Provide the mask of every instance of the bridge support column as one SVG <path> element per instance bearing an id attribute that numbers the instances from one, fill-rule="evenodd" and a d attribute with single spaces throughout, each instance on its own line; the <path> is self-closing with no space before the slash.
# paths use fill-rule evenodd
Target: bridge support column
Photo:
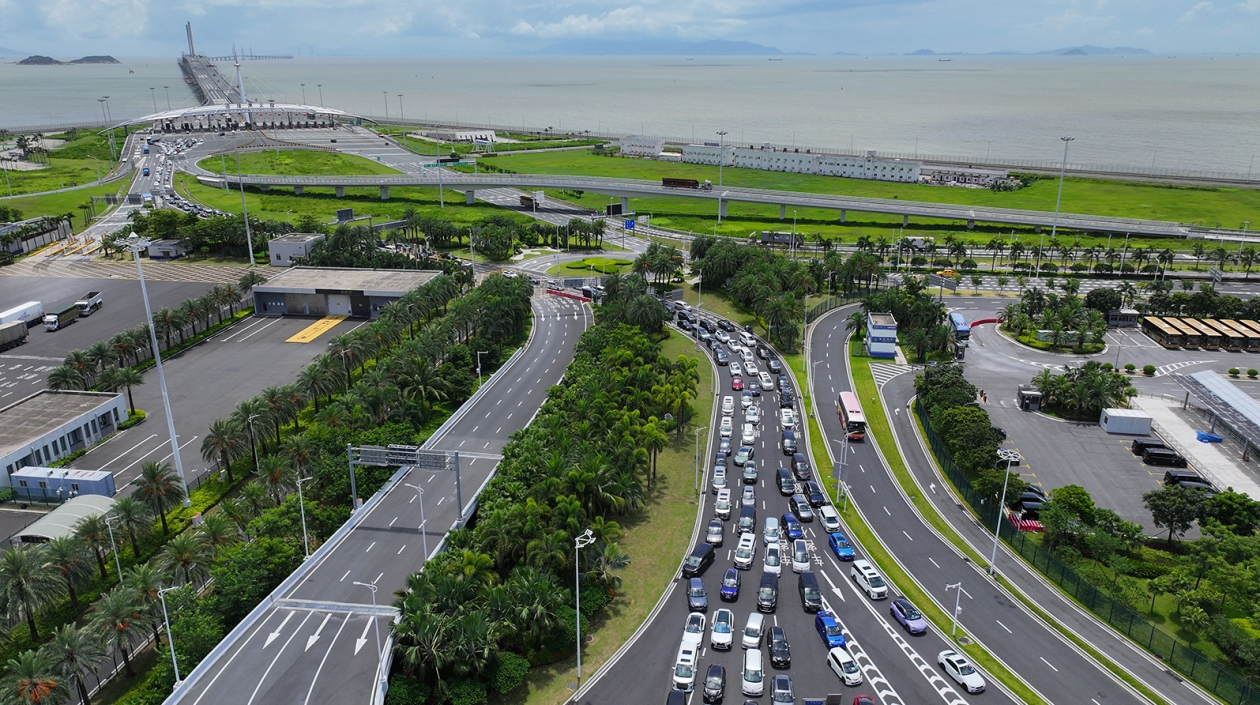
<path id="1" fill-rule="evenodd" d="M 379 186 L 380 200 L 388 200 L 390 196 L 389 186 Z"/>
<path id="2" fill-rule="evenodd" d="M 723 218 L 727 217 L 728 213 L 728 201 L 724 199 L 719 199 L 719 218 Z"/>
<path id="3" fill-rule="evenodd" d="M 967 229 L 969 230 L 973 230 L 975 226 L 975 222 L 974 219 L 969 219 L 967 222 Z"/>
<path id="4" fill-rule="evenodd" d="M 304 186 L 295 186 L 294 189 L 294 194 L 297 195 L 302 195 L 304 192 Z"/>
<path id="5" fill-rule="evenodd" d="M 270 186 L 268 185 L 261 185 L 258 187 L 260 191 L 264 192 L 268 192 L 270 190 Z"/>
<path id="6" fill-rule="evenodd" d="M 344 186 L 335 186 L 335 195 L 338 199 L 344 197 Z"/>
<path id="7" fill-rule="evenodd" d="M 779 220 L 785 220 L 786 214 L 786 205 L 782 204 L 780 206 L 780 211 Z"/>
<path id="8" fill-rule="evenodd" d="M 475 204 L 475 190 L 469 190 L 465 191 L 465 201 L 466 205 L 471 205 Z"/>
<path id="9" fill-rule="evenodd" d="M 627 213 L 630 209 L 629 202 L 629 197 L 621 197 L 620 201 L 623 213 Z"/>
<path id="10" fill-rule="evenodd" d="M 841 209 L 840 214 L 840 223 L 845 223 L 846 221 L 847 214 L 847 210 L 843 209 Z"/>
<path id="11" fill-rule="evenodd" d="M 902 227 L 906 227 L 908 224 L 908 215 L 903 215 L 903 222 Z"/>

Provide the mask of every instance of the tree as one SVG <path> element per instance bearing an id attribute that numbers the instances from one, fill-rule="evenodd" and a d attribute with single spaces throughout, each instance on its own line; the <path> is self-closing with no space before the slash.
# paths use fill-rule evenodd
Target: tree
<path id="1" fill-rule="evenodd" d="M 167 511 L 178 506 L 184 498 L 183 489 L 170 464 L 150 461 L 143 464 L 141 474 L 137 481 L 137 492 L 149 507 L 160 516 L 164 534 L 169 533 L 166 515 Z"/>
<path id="2" fill-rule="evenodd" d="M 1105 287 L 1099 287 L 1088 292 L 1085 297 L 1085 305 L 1089 308 L 1098 311 L 1105 316 L 1109 311 L 1121 308 L 1122 304 L 1122 298 L 1120 292 L 1114 289 Z"/>
<path id="3" fill-rule="evenodd" d="M 56 665 L 43 651 L 27 650 L 8 660 L 4 679 L 0 684 L 0 697 L 6 705 L 55 705 L 65 700 L 68 696 L 68 689 L 65 678 L 58 674 Z"/>
<path id="4" fill-rule="evenodd" d="M 248 443 L 246 435 L 238 424 L 231 418 L 220 418 L 212 422 L 200 448 L 202 458 L 207 462 L 216 462 L 220 468 L 226 471 L 229 484 L 234 483 L 231 467 L 232 461 L 242 456 Z"/>
<path id="5" fill-rule="evenodd" d="M 0 554 L 0 606 L 4 607 L 7 617 L 12 620 L 26 618 L 32 641 L 37 641 L 39 637 L 34 615 L 41 609 L 62 596 L 64 588 L 64 582 L 57 568 L 48 558 L 44 545 L 20 545 Z"/>
<path id="6" fill-rule="evenodd" d="M 213 555 L 211 548 L 191 533 L 185 532 L 172 538 L 167 544 L 160 558 L 162 567 L 172 573 L 182 574 L 184 584 L 194 583 L 207 575 Z"/>
<path id="7" fill-rule="evenodd" d="M 1095 506 L 1092 498 L 1088 491 L 1078 485 L 1066 485 L 1052 490 L 1051 502 L 1064 509 L 1086 526 L 1092 526 L 1095 522 Z"/>
<path id="8" fill-rule="evenodd" d="M 151 524 L 153 513 L 145 503 L 134 495 L 127 495 L 118 498 L 111 512 L 119 527 L 128 535 L 133 551 L 133 557 L 139 557 L 137 535 L 149 530 Z"/>
<path id="9" fill-rule="evenodd" d="M 77 370 L 67 365 L 63 365 L 50 370 L 48 378 L 48 385 L 49 389 L 61 391 L 78 390 L 82 390 L 85 386 L 82 374 Z"/>
<path id="10" fill-rule="evenodd" d="M 277 505 L 283 502 L 286 492 L 295 487 L 296 475 L 291 465 L 284 457 L 276 455 L 267 455 L 260 459 L 258 472 L 267 491 L 274 499 Z"/>
<path id="11" fill-rule="evenodd" d="M 75 684 L 80 698 L 84 705 L 91 705 L 90 695 L 83 677 L 85 673 L 93 673 L 106 656 L 103 640 L 99 632 L 89 626 L 81 626 L 71 623 L 62 626 L 54 632 L 51 641 L 40 650 L 60 673 L 62 677 Z"/>
<path id="12" fill-rule="evenodd" d="M 141 628 L 144 615 L 136 593 L 127 587 L 119 586 L 102 595 L 94 605 L 94 616 L 92 625 L 106 635 L 110 644 L 122 654 L 127 674 L 132 677 L 136 675 L 131 662 L 131 639 Z"/>
<path id="13" fill-rule="evenodd" d="M 144 384 L 144 379 L 143 374 L 129 367 L 122 367 L 113 371 L 112 376 L 112 383 L 116 388 L 121 387 L 126 389 L 130 411 L 133 416 L 137 412 L 132 395 L 132 387 Z"/>
<path id="14" fill-rule="evenodd" d="M 1181 611 L 1181 624 L 1193 632 L 1200 633 L 1206 628 L 1210 621 L 1209 615 L 1202 607 L 1192 604 L 1188 604 Z"/>
<path id="15" fill-rule="evenodd" d="M 267 277 L 255 269 L 250 268 L 245 274 L 241 276 L 238 282 L 238 286 L 241 291 L 247 291 L 251 290 L 253 286 L 267 282 Z"/>
<path id="16" fill-rule="evenodd" d="M 105 516 L 98 514 L 82 517 L 74 526 L 74 535 L 93 551 L 99 568 L 102 580 L 107 578 L 104 556 L 107 551 L 111 549 L 111 538 Z"/>
<path id="17" fill-rule="evenodd" d="M 1190 528 L 1195 520 L 1204 513 L 1204 496 L 1201 491 L 1187 489 L 1176 485 L 1146 492 L 1142 495 L 1144 506 L 1151 512 L 1155 526 L 1169 529 L 1168 544 L 1172 545 L 1175 534 L 1182 534 Z"/>
<path id="18" fill-rule="evenodd" d="M 1006 494 L 1001 499 L 1001 504 L 1013 503 L 1019 499 L 1021 493 L 1025 490 L 1027 483 L 1015 472 L 1005 472 L 1001 470 L 991 469 L 980 472 L 974 484 L 976 492 L 987 499 L 998 499 L 1002 492 L 1005 484 Z"/>
<path id="19" fill-rule="evenodd" d="M 63 536 L 52 540 L 46 544 L 47 559 L 57 570 L 63 579 L 73 608 L 77 609 L 79 605 L 76 588 L 79 585 L 91 579 L 91 565 L 87 557 L 87 547 L 82 540 L 74 536 Z"/>

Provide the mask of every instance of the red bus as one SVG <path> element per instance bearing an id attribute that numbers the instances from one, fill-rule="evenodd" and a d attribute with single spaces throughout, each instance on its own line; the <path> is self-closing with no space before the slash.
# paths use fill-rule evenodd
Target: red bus
<path id="1" fill-rule="evenodd" d="M 848 438 L 852 440 L 859 440 L 864 439 L 866 428 L 865 418 L 855 394 L 848 391 L 840 392 L 837 404 L 838 414 L 841 421 L 845 426 Z"/>

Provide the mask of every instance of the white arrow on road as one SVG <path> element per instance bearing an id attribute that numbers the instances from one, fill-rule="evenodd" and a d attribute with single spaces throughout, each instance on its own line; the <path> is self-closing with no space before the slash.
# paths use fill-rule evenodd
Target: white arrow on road
<path id="1" fill-rule="evenodd" d="M 295 612 L 291 610 L 276 630 L 269 634 L 265 642 L 264 647 L 268 646 L 278 637 L 285 626 L 295 613 Z"/>
<path id="2" fill-rule="evenodd" d="M 372 626 L 375 616 L 371 616 L 368 620 L 360 637 L 356 639 L 354 653 L 356 656 L 367 641 L 366 636 L 368 629 Z"/>
<path id="3" fill-rule="evenodd" d="M 826 573 L 820 570 L 819 572 L 829 584 L 834 593 L 843 601 L 846 601 L 842 592 L 834 583 Z"/>
<path id="4" fill-rule="evenodd" d="M 304 651 L 308 651 L 317 641 L 320 637 L 320 633 L 333 614 L 328 612 L 314 634 L 309 636 Z"/>

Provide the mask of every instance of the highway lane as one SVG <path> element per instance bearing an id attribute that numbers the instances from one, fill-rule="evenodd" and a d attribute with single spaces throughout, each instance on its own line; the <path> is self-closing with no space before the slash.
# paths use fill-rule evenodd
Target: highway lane
<path id="1" fill-rule="evenodd" d="M 360 523 L 304 576 L 300 583 L 277 598 L 266 614 L 216 661 L 206 665 L 205 674 L 187 690 L 168 699 L 167 703 L 298 703 L 357 704 L 369 700 L 379 659 L 374 656 L 376 628 L 384 641 L 392 615 L 387 609 L 373 609 L 370 590 L 354 582 L 377 586 L 376 602 L 383 608 L 393 602 L 393 592 L 405 586 L 406 576 L 423 565 L 426 539 L 430 556 L 437 550 L 447 530 L 456 522 L 455 479 L 451 473 L 432 473 L 413 469 L 360 519 Z M 467 451 L 467 440 L 476 438 L 482 447 L 460 461 L 464 503 L 468 504 L 496 465 L 495 458 L 512 434 L 528 423 L 544 400 L 550 386 L 559 382 L 579 336 L 592 321 L 588 306 L 559 296 L 535 299 L 533 339 L 523 355 L 491 381 L 482 395 L 459 411 L 463 415 L 440 437 L 431 439 L 426 448 Z M 417 484 L 424 489 L 424 527 L 416 492 L 405 484 Z"/>
<path id="2" fill-rule="evenodd" d="M 964 590 L 960 625 L 1051 703 L 1140 703 L 1145 701 L 1027 611 L 926 525 L 904 496 L 875 451 L 873 442 L 849 443 L 846 483 L 853 499 L 877 537 L 948 615 L 956 595 L 945 590 L 945 585 L 962 582 Z M 811 363 L 818 362 L 811 383 L 818 406 L 820 428 L 828 439 L 840 439 L 843 433 L 833 402 L 840 391 L 850 389 L 844 345 L 845 317 L 854 307 L 844 307 L 820 319 L 809 332 Z M 893 417 L 906 412 L 900 408 Z M 861 399 L 869 407 L 872 400 Z"/>
<path id="3" fill-rule="evenodd" d="M 782 626 L 791 645 L 792 667 L 782 671 L 766 667 L 766 694 L 759 701 L 769 701 L 769 680 L 779 672 L 790 676 L 798 700 L 841 692 L 846 701 L 859 693 L 874 695 L 883 705 L 942 702 L 952 704 L 969 702 L 934 667 L 937 652 L 949 646 L 947 641 L 933 630 L 922 636 L 908 636 L 887 616 L 888 601 L 870 601 L 848 578 L 848 564 L 837 561 L 818 521 L 804 524 L 813 565 L 823 590 L 826 609 L 838 617 L 844 627 L 849 648 L 864 671 L 864 683 L 845 687 L 826 665 L 826 650 L 814 626 L 814 615 L 804 612 L 799 602 L 798 581 L 789 564 L 781 569 L 777 610 L 767 616 L 768 624 Z M 671 686 L 671 675 L 688 610 L 685 591 L 686 581 L 676 574 L 661 609 L 653 615 L 630 649 L 594 677 L 577 702 L 594 705 L 662 702 Z M 730 603 L 719 600 L 720 583 L 727 569 L 733 566 L 732 552 L 738 540 L 738 507 L 727 521 L 725 539 L 712 566 L 702 576 L 709 597 L 708 619 L 723 606 L 735 612 L 737 630 L 742 628 L 749 614 L 755 610 L 757 584 L 763 569 L 766 549 L 761 539 L 761 526 L 766 516 L 778 516 L 788 510 L 787 498 L 779 492 L 774 481 L 776 470 L 790 459 L 781 452 L 778 392 L 765 392 L 755 400 L 763 414 L 755 446 L 759 477 L 755 487 L 758 524 L 755 561 L 751 570 L 741 571 L 742 585 L 738 599 Z M 697 676 L 699 684 L 709 664 L 718 663 L 727 669 L 726 702 L 744 702 L 740 692 L 743 651 L 738 645 L 728 651 L 713 651 L 706 631 Z M 703 520 L 699 540 L 712 515 L 711 466 L 718 447 L 718 434 L 711 434 L 704 482 L 709 483 L 700 499 Z M 719 387 L 715 401 L 719 407 L 723 396 L 740 394 L 731 390 L 729 367 L 718 367 Z M 983 696 L 987 702 L 1012 702 L 1001 690 L 993 687 Z M 731 464 L 733 491 L 742 492 L 738 475 L 740 468 Z M 780 537 L 784 547 L 791 546 L 786 537 Z M 690 702 L 700 702 L 694 692 Z M 741 411 L 733 417 L 742 421 Z M 765 370 L 765 361 L 756 361 Z"/>

